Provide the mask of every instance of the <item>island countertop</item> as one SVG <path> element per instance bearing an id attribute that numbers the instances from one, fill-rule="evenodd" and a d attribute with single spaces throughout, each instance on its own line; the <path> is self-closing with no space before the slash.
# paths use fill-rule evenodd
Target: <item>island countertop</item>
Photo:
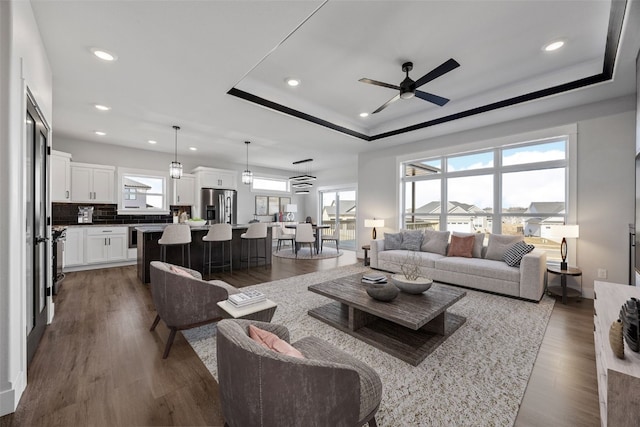
<path id="1" fill-rule="evenodd" d="M 136 230 L 140 231 L 144 233 L 162 232 L 166 226 L 171 224 L 154 224 L 152 225 L 143 225 L 136 227 Z M 249 224 L 232 224 L 231 226 L 233 230 L 246 229 L 249 227 Z M 191 226 L 191 230 L 194 231 L 208 230 L 210 226 L 208 224 L 203 226 Z M 268 223 L 267 227 L 276 227 L 280 225 Z"/>

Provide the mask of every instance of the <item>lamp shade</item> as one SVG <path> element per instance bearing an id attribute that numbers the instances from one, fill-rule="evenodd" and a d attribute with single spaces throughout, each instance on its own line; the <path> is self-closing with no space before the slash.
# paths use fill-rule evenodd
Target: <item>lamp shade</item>
<path id="1" fill-rule="evenodd" d="M 285 208 L 285 212 L 288 212 L 297 213 L 297 205 L 295 204 L 287 204 Z"/>
<path id="2" fill-rule="evenodd" d="M 579 238 L 579 225 L 543 225 L 541 228 L 541 237 L 546 238 Z"/>
<path id="3" fill-rule="evenodd" d="M 383 227 L 384 227 L 384 220 L 382 219 L 365 219 L 364 222 L 364 227 L 368 228 Z"/>

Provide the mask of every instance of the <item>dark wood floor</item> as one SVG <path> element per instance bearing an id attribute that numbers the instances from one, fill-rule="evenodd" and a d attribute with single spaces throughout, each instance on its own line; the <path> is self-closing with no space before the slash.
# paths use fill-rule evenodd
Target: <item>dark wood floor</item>
<path id="1" fill-rule="evenodd" d="M 160 358 L 169 332 L 162 323 L 153 334 L 148 330 L 155 316 L 148 288 L 137 279 L 135 266 L 72 273 L 68 274 L 56 299 L 56 315 L 53 323 L 48 326 L 28 372 L 28 385 L 16 413 L 0 418 L 0 427 L 29 426 L 222 425 L 216 382 L 183 337 L 179 333 L 167 360 Z M 592 327 L 592 301 L 585 300 L 566 305 L 556 304 L 516 422 L 516 426 L 599 426 L 596 379 Z M 272 266 L 267 269 L 261 267 L 213 276 L 239 287 L 270 281 L 357 262 L 354 254 L 347 251 L 343 257 L 313 262 L 274 258 Z"/>

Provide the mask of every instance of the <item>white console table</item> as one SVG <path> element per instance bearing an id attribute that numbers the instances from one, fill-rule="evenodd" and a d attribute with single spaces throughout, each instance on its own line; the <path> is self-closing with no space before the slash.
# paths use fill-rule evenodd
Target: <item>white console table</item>
<path id="1" fill-rule="evenodd" d="M 601 423 L 602 427 L 635 426 L 640 425 L 640 353 L 634 352 L 625 344 L 625 359 L 619 359 L 614 355 L 609 342 L 609 330 L 612 322 L 618 319 L 621 306 L 631 297 L 640 298 L 640 291 L 637 287 L 606 282 L 594 281 L 594 288 L 595 295 L 594 304 L 594 335 Z"/>

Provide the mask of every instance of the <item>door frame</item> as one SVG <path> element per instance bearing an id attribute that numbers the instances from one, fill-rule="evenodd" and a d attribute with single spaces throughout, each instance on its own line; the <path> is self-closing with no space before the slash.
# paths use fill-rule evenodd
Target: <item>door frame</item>
<path id="1" fill-rule="evenodd" d="M 332 192 L 339 193 L 345 191 L 355 191 L 356 212 L 356 216 L 353 220 L 357 221 L 358 197 L 358 187 L 357 183 L 347 183 L 345 184 L 328 186 L 318 187 L 317 192 L 316 199 L 318 224 L 322 223 L 322 212 L 323 208 L 322 201 L 322 193 Z M 354 239 L 355 243 L 353 248 L 349 247 L 345 247 L 345 249 L 357 251 L 358 233 L 358 228 L 356 222 L 354 233 L 355 231 Z M 342 242 L 339 246 L 343 247 Z"/>

